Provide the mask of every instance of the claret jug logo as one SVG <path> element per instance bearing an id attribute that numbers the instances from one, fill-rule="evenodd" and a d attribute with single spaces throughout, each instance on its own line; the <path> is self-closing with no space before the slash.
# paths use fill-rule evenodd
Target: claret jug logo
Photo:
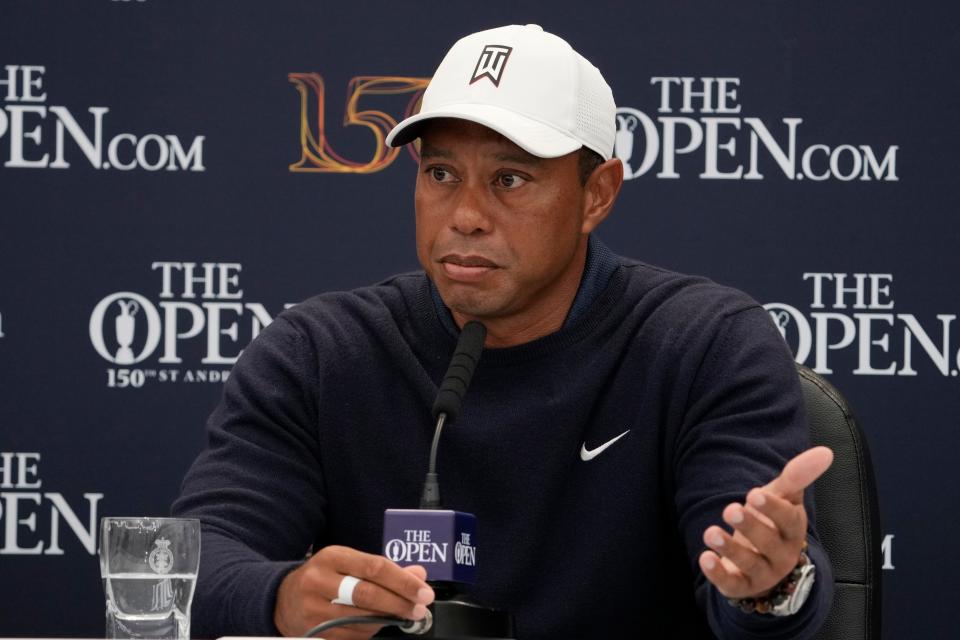
<path id="1" fill-rule="evenodd" d="M 489 79 L 498 88 L 508 59 L 512 51 L 511 47 L 500 45 L 486 45 L 483 50 L 478 61 L 470 82 L 472 84 L 484 78 Z"/>
<path id="2" fill-rule="evenodd" d="M 89 118 L 77 118 L 67 106 L 47 105 L 48 93 L 45 84 L 46 67 L 41 65 L 4 65 L 0 71 L 0 90 L 4 103 L 0 111 L 0 142 L 5 136 L 8 142 L 3 167 L 27 169 L 69 169 L 76 158 L 83 157 L 92 169 L 128 171 L 139 169 L 150 171 L 205 171 L 203 160 L 204 136 L 196 136 L 187 145 L 176 135 L 162 134 L 107 133 L 105 117 L 110 111 L 109 107 L 93 106 L 88 108 Z"/>
<path id="3" fill-rule="evenodd" d="M 223 382 L 229 377 L 229 368 L 238 358 L 243 346 L 258 335 L 273 319 L 262 303 L 244 301 L 239 283 L 242 266 L 237 263 L 207 263 L 157 261 L 149 266 L 159 277 L 159 292 L 152 298 L 134 291 L 119 291 L 106 296 L 96 303 L 89 319 L 89 334 L 94 350 L 112 366 L 106 370 L 108 388 L 139 388 L 150 382 L 172 383 L 185 382 Z M 184 350 L 199 354 L 199 366 L 186 367 Z"/>
<path id="4" fill-rule="evenodd" d="M 839 368 L 851 368 L 853 375 L 874 376 L 915 376 L 933 374 L 956 378 L 960 373 L 960 339 L 955 322 L 957 314 L 938 313 L 934 319 L 921 320 L 915 314 L 895 312 L 895 301 L 892 293 L 893 275 L 888 273 L 845 273 L 809 272 L 801 276 L 811 286 L 811 301 L 808 312 L 782 301 L 763 305 L 794 352 L 797 363 L 806 364 L 819 374 L 832 374 Z"/>
<path id="5" fill-rule="evenodd" d="M 804 118 L 784 117 L 775 125 L 758 117 L 742 117 L 743 106 L 739 101 L 741 82 L 737 77 L 651 77 L 650 82 L 658 96 L 655 119 L 637 108 L 623 105 L 617 109 L 616 122 L 615 155 L 623 161 L 626 179 L 636 179 L 653 171 L 658 179 L 677 179 L 688 173 L 696 173 L 700 179 L 761 180 L 777 175 L 788 180 L 897 181 L 896 165 L 898 146 L 893 144 L 884 149 L 865 144 L 844 144 L 804 143 L 799 130 Z"/>

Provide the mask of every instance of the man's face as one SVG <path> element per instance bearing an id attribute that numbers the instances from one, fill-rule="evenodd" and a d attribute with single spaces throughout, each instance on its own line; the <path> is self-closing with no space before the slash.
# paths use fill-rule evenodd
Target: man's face
<path id="1" fill-rule="evenodd" d="M 580 182 L 577 152 L 553 160 L 534 157 L 491 129 L 464 120 L 444 119 L 429 122 L 422 133 L 421 161 L 415 195 L 417 251 L 419 260 L 457 320 L 505 320 L 511 325 L 543 324 L 543 317 L 552 314 L 562 322 L 578 287 L 584 259 L 586 238 L 583 231 L 584 190 Z"/>

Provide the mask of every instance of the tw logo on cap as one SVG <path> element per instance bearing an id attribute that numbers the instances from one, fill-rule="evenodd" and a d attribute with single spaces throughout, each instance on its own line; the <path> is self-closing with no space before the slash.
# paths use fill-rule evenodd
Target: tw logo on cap
<path id="1" fill-rule="evenodd" d="M 483 50 L 479 58 L 471 80 L 470 85 L 484 78 L 488 78 L 494 85 L 498 87 L 507 61 L 512 51 L 512 47 L 500 45 L 486 45 Z"/>

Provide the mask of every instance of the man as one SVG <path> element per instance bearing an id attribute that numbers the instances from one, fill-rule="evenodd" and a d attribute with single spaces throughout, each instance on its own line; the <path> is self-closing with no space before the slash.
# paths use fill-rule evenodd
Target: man
<path id="1" fill-rule="evenodd" d="M 734 290 L 615 256 L 591 235 L 610 212 L 622 183 L 622 165 L 613 155 L 615 105 L 600 72 L 562 40 L 530 25 L 505 27 L 463 37 L 449 52 L 429 85 L 420 114 L 402 122 L 387 139 L 394 146 L 420 139 L 422 160 L 416 183 L 417 252 L 425 273 L 399 275 L 375 287 L 318 296 L 280 315 L 242 355 L 210 420 L 210 444 L 186 477 L 174 514 L 202 518 L 204 551 L 194 613 L 196 634 L 297 635 L 330 618 L 369 612 L 419 619 L 434 597 L 422 567 L 401 568 L 379 555 L 383 509 L 415 506 L 432 434 L 430 407 L 461 326 L 478 319 L 488 327 L 485 349 L 457 424 L 445 433 L 439 463 L 446 505 L 477 514 L 479 543 L 476 600 L 515 613 L 518 638 L 611 637 L 628 633 L 650 637 L 809 638 L 825 617 L 833 594 L 830 565 L 809 524 L 803 491 L 831 462 L 829 449 L 808 450 L 803 404 L 791 357 L 763 308 Z M 375 626 L 329 631 L 327 638 L 367 638 Z"/>

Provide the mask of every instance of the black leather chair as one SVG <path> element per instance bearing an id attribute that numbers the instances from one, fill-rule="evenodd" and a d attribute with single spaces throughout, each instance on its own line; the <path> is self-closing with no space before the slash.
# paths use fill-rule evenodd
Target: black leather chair
<path id="1" fill-rule="evenodd" d="M 797 366 L 809 416 L 812 444 L 829 446 L 835 453 L 834 464 L 814 485 L 818 534 L 832 562 L 835 582 L 835 595 L 833 605 L 826 621 L 817 636 L 817 640 L 879 640 L 881 625 L 881 531 L 874 473 L 865 437 L 845 400 L 833 386 L 817 374 L 802 365 Z"/>

